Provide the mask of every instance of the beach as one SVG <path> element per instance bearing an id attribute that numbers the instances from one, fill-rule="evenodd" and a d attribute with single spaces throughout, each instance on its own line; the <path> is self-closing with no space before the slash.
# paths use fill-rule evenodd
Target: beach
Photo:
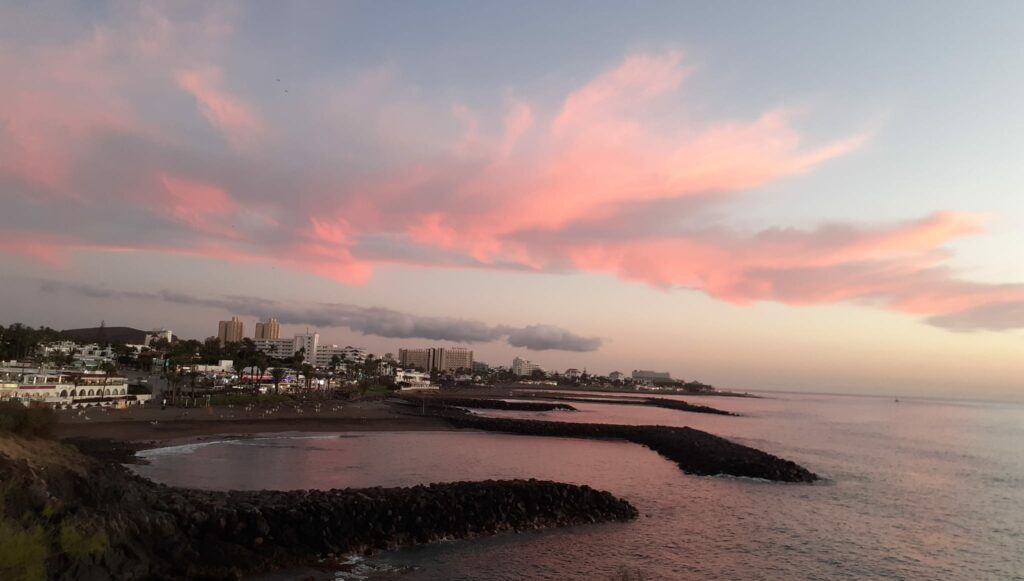
<path id="1" fill-rule="evenodd" d="M 370 431 L 425 431 L 454 429 L 441 418 L 405 413 L 382 401 L 351 402 L 336 400 L 321 401 L 318 412 L 313 404 L 257 407 L 248 412 L 242 407 L 180 408 L 136 407 L 123 410 L 91 411 L 81 415 L 72 410 L 59 412 L 55 435 L 59 439 L 95 438 L 137 443 L 142 447 L 171 444 L 201 437 L 219 435 L 247 435 L 290 431 L 313 432 Z"/>

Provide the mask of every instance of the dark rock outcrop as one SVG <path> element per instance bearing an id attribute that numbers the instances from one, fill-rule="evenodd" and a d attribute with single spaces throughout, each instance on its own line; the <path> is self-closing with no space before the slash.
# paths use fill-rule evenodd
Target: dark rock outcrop
<path id="1" fill-rule="evenodd" d="M 589 487 L 534 480 L 460 482 L 410 487 L 295 491 L 221 492 L 183 489 L 162 486 L 129 473 L 125 468 L 80 456 L 74 463 L 42 464 L 0 455 L 0 481 L 6 486 L 0 513 L 12 527 L 42 532 L 35 542 L 45 547 L 47 576 L 57 579 L 232 579 L 247 573 L 309 563 L 350 553 L 488 534 L 636 518 L 637 512 L 628 502 Z M 83 549 L 65 550 L 60 545 L 74 542 Z"/>
<path id="2" fill-rule="evenodd" d="M 555 422 L 470 416 L 471 415 L 451 415 L 446 418 L 453 426 L 537 436 L 624 440 L 644 445 L 673 461 L 685 472 L 700 475 L 725 475 L 756 478 L 784 482 L 812 482 L 818 479 L 817 475 L 795 463 L 705 432 L 686 427 L 640 426 Z"/>

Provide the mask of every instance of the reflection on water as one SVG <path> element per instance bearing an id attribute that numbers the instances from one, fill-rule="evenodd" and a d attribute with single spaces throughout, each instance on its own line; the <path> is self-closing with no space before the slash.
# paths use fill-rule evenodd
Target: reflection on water
<path id="1" fill-rule="evenodd" d="M 1024 408 L 1016 405 L 961 403 L 825 396 L 788 396 L 774 399 L 709 398 L 698 401 L 745 415 L 735 418 L 635 406 L 576 404 L 580 413 L 481 411 L 486 414 L 551 420 L 640 424 L 688 425 L 753 445 L 798 462 L 830 479 L 819 485 L 780 485 L 733 479 L 687 476 L 657 454 L 633 444 L 464 432 L 378 433 L 244 440 L 150 452 L 152 465 L 137 467 L 142 474 L 172 484 L 213 488 L 321 488 L 376 485 L 397 486 L 425 482 L 473 479 L 531 477 L 586 484 L 608 490 L 633 502 L 643 514 L 638 521 L 418 547 L 381 555 L 375 559 L 397 566 L 417 565 L 408 580 L 477 579 L 602 579 L 624 564 L 641 569 L 654 579 L 707 578 L 1012 578 L 1024 571 Z"/>

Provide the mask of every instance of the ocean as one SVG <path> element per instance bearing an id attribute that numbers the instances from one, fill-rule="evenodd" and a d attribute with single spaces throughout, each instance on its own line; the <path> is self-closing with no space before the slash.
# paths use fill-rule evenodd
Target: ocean
<path id="1" fill-rule="evenodd" d="M 410 581 L 551 579 L 610 580 L 623 568 L 649 579 L 1024 579 L 1024 404 L 796 394 L 767 394 L 762 398 L 693 397 L 680 399 L 741 413 L 742 417 L 712 416 L 650 407 L 581 403 L 577 412 L 479 412 L 488 415 L 563 421 L 690 426 L 793 460 L 824 477 L 818 484 L 778 484 L 747 479 L 690 476 L 656 453 L 631 443 L 532 437 L 474 432 L 369 432 L 334 434 L 276 434 L 144 451 L 151 464 L 134 467 L 140 474 L 171 485 L 217 489 L 289 489 L 411 485 L 430 482 L 516 478 L 536 478 L 591 485 L 630 500 L 642 515 L 635 521 L 441 543 L 373 555 L 360 570 L 405 571 L 397 578 Z"/>

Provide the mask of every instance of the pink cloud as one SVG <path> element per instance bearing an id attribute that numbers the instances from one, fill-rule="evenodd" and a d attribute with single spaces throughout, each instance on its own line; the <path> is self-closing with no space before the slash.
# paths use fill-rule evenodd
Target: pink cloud
<path id="1" fill-rule="evenodd" d="M 163 204 L 175 219 L 200 232 L 235 238 L 239 238 L 239 233 L 224 220 L 241 211 L 240 207 L 230 195 L 220 187 L 166 174 L 160 175 L 160 180 L 168 196 L 161 199 Z"/>
<path id="2" fill-rule="evenodd" d="M 195 98 L 200 111 L 210 124 L 222 132 L 229 141 L 237 147 L 244 148 L 252 145 L 261 139 L 265 131 L 262 122 L 249 106 L 238 97 L 228 94 L 222 87 L 222 74 L 218 67 L 206 66 L 197 68 L 181 70 L 176 73 L 175 77 L 179 86 Z"/>
<path id="3" fill-rule="evenodd" d="M 230 90 L 221 71 L 234 70 L 215 47 L 231 34 L 230 18 L 216 17 L 194 28 L 148 9 L 124 27 L 104 27 L 67 46 L 39 48 L 18 59 L 0 50 L 0 70 L 13 84 L 0 95 L 0 177 L 19 183 L 19 215 L 34 216 L 37 188 L 75 198 L 83 217 L 113 214 L 145 224 L 121 238 L 66 220 L 58 238 L 42 225 L 0 245 L 0 250 L 59 266 L 68 251 L 162 252 L 234 262 L 265 261 L 356 285 L 368 279 L 375 264 L 600 272 L 663 288 L 689 287 L 734 304 L 771 301 L 802 305 L 855 301 L 971 326 L 1017 308 L 1024 295 L 1021 285 L 973 283 L 947 268 L 952 241 L 983 231 L 979 217 L 949 210 L 904 223 L 884 225 L 829 224 L 809 229 L 777 228 L 751 233 L 701 223 L 701 207 L 727 213 L 726 201 L 785 177 L 811 171 L 862 146 L 867 137 L 857 134 L 808 145 L 785 108 L 775 107 L 745 119 L 707 120 L 693 114 L 679 95 L 690 72 L 680 52 L 632 55 L 552 102 L 518 95 L 491 110 L 420 98 L 416 87 L 403 87 L 392 69 L 358 78 L 346 89 L 332 85 L 273 134 L 282 150 L 265 152 L 268 124 L 258 112 L 274 109 Z M 180 102 L 181 90 L 191 95 L 202 118 L 226 139 L 202 143 L 162 115 Z M 106 154 L 98 144 L 111 135 L 123 138 Z M 366 141 L 375 141 L 372 156 L 356 150 Z M 97 156 L 100 170 L 91 169 L 87 156 Z M 138 164 L 122 161 L 138 150 Z M 336 122 L 359 130 L 339 132 Z"/>

